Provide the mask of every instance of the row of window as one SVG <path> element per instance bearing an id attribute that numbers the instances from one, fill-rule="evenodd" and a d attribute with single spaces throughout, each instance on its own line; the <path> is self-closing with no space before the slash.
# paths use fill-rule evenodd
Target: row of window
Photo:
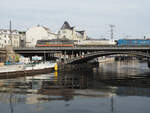
<path id="1" fill-rule="evenodd" d="M 12 42 L 10 40 L 2 40 L 4 41 L 0 41 L 0 47 L 3 47 L 10 44 Z M 13 45 L 15 46 L 18 46 L 19 44 L 18 40 L 14 40 L 12 41 Z"/>

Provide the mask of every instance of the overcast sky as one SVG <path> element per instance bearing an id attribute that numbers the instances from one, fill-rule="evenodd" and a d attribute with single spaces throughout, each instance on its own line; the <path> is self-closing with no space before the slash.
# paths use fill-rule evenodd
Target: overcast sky
<path id="1" fill-rule="evenodd" d="M 31 27 L 38 24 L 46 26 L 50 28 L 53 32 L 57 32 L 57 31 L 62 25 L 64 21 L 68 21 L 71 25 L 72 26 L 76 26 L 76 29 L 81 30 L 86 30 L 89 36 L 94 38 L 98 38 L 102 37 L 106 38 L 110 37 L 110 32 L 109 24 L 112 24 L 116 26 L 115 29 L 115 34 L 116 38 L 124 37 L 128 35 L 129 36 L 141 36 L 147 35 L 150 39 L 150 0 L 0 0 L 0 28 L 8 28 L 9 22 L 9 20 L 12 20 L 12 25 L 13 29 L 24 30 L 26 30 Z"/>

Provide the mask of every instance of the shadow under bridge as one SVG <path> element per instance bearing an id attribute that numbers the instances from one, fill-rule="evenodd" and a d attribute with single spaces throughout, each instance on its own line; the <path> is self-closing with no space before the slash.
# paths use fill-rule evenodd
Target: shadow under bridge
<path id="1" fill-rule="evenodd" d="M 144 57 L 150 59 L 150 54 L 149 54 L 145 52 L 131 51 L 96 51 L 98 52 L 94 52 L 79 56 L 66 61 L 66 64 L 77 64 L 86 62 L 95 58 L 97 58 L 102 56 L 106 56 L 118 54 L 128 54 L 138 56 L 140 56 L 144 58 Z"/>

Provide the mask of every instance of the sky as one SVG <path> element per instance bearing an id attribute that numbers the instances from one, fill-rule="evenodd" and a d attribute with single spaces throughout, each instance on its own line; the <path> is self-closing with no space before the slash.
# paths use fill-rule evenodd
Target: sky
<path id="1" fill-rule="evenodd" d="M 9 28 L 9 21 L 12 20 L 12 28 L 20 30 L 26 30 L 33 26 L 37 25 L 41 25 L 46 26 L 50 28 L 52 32 L 57 32 L 65 21 L 69 22 L 71 26 L 75 26 L 77 30 L 86 30 L 89 37 L 96 38 L 110 38 L 110 24 L 115 25 L 114 32 L 114 38 L 118 39 L 121 38 L 139 37 L 143 38 L 145 34 L 146 38 L 150 38 L 150 12 L 149 14 L 150 9 L 149 4 L 150 4 L 150 0 L 0 0 L 0 29 Z"/>

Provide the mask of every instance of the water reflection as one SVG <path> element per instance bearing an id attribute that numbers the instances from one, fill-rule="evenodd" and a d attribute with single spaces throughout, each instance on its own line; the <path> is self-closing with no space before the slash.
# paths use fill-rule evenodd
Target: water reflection
<path id="1" fill-rule="evenodd" d="M 95 72 L 93 72 L 97 75 L 96 76 L 99 74 L 101 76 L 98 76 L 102 79 L 109 78 L 120 78 L 125 77 L 140 76 L 148 76 L 150 72 L 150 69 L 148 67 L 146 62 L 142 62 L 137 60 L 128 60 L 126 61 L 119 61 L 107 63 L 102 63 L 98 66 L 100 66 L 100 68 L 95 68 Z"/>
<path id="2" fill-rule="evenodd" d="M 93 112 L 97 112 L 99 111 L 108 113 L 113 112 L 117 112 L 119 104 L 122 99 L 124 99 L 120 97 L 133 96 L 140 96 L 140 98 L 147 97 L 149 100 L 150 92 L 149 90 L 150 86 L 150 80 L 149 76 L 150 72 L 145 62 L 132 61 L 126 62 L 121 62 L 117 61 L 119 62 L 101 64 L 97 67 L 91 68 L 87 70 L 80 70 L 63 72 L 56 72 L 48 74 L 39 75 L 33 76 L 28 76 L 11 79 L 0 79 L 0 109 L 7 113 L 16 113 L 16 108 L 20 113 L 31 112 L 37 112 L 37 111 L 41 113 L 45 112 L 49 113 L 49 109 L 55 112 L 68 113 L 72 111 L 74 113 L 78 112 L 81 113 L 86 112 L 88 113 Z M 20 110 L 26 108 L 26 107 L 29 108 L 25 111 Z M 7 107 L 3 107 L 9 105 L 9 112 Z M 136 99 L 132 98 L 136 103 Z M 131 100 L 127 98 L 129 101 Z M 147 107 L 144 109 L 148 109 Z M 69 111 L 65 110 L 69 109 Z M 139 112 L 135 110 L 137 113 Z"/>
<path id="3" fill-rule="evenodd" d="M 56 72 L 54 73 L 41 75 L 33 76 L 28 76 L 20 78 L 13 79 L 3 80 L 0 81 L 0 92 L 4 94 L 5 93 L 12 95 L 10 97 L 12 98 L 13 93 L 18 94 L 29 95 L 29 96 L 26 100 L 27 103 L 33 103 L 39 101 L 46 101 L 59 100 L 63 100 L 67 101 L 73 99 L 74 88 L 80 89 L 87 88 L 87 80 L 85 76 L 76 77 L 74 76 L 56 76 Z M 10 101 L 12 101 L 17 102 L 15 101 L 20 102 L 20 98 L 14 99 Z M 3 99 L 5 100 L 4 97 Z M 7 102 L 7 97 L 6 100 Z"/>

